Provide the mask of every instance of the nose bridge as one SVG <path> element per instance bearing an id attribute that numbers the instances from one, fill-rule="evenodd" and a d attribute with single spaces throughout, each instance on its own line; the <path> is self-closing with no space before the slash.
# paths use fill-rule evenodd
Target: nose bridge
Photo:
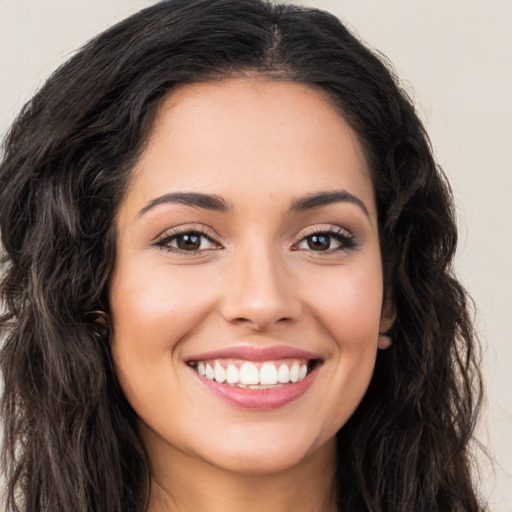
<path id="1" fill-rule="evenodd" d="M 226 288 L 223 309 L 223 317 L 230 322 L 246 323 L 256 330 L 263 330 L 278 322 L 291 321 L 295 319 L 300 312 L 300 302 L 287 267 L 286 258 L 271 242 L 264 243 L 260 240 L 256 248 L 252 243 L 250 247 L 241 247 L 236 251 L 232 261 L 232 268 L 230 273 L 229 284 Z"/>

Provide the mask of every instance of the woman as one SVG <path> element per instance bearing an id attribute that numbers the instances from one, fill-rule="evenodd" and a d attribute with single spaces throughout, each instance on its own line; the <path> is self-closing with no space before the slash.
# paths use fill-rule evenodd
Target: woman
<path id="1" fill-rule="evenodd" d="M 5 256 L 2 368 L 4 379 L 3 414 L 8 510 L 114 511 L 209 510 L 481 511 L 471 480 L 469 446 L 479 402 L 479 377 L 466 294 L 450 269 L 457 239 L 450 190 L 434 161 L 423 126 L 389 70 L 333 17 L 324 12 L 251 0 L 171 0 L 142 11 L 94 39 L 54 75 L 25 108 L 9 133 L 0 176 L 0 225 Z"/>

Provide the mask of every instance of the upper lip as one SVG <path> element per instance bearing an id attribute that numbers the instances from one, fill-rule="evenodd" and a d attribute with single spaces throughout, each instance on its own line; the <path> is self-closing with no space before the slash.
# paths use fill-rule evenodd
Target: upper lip
<path id="1" fill-rule="evenodd" d="M 300 349 L 284 345 L 275 345 L 266 347 L 244 346 L 234 346 L 202 353 L 187 358 L 188 361 L 201 361 L 219 359 L 239 359 L 251 361 L 267 361 L 283 359 L 303 359 L 312 360 L 321 359 L 318 354 Z"/>

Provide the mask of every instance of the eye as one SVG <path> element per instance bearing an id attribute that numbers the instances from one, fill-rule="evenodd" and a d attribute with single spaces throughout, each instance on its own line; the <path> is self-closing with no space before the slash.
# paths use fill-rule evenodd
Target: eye
<path id="1" fill-rule="evenodd" d="M 172 252 L 181 252 L 196 253 L 202 251 L 219 249 L 220 245 L 207 234 L 199 230 L 189 230 L 185 231 L 181 231 L 168 234 L 156 241 L 154 245 L 168 250 Z"/>
<path id="2" fill-rule="evenodd" d="M 354 247 L 356 245 L 352 234 L 340 228 L 328 228 L 330 229 L 319 230 L 306 235 L 294 246 L 294 250 L 310 250 L 318 252 L 333 252 Z"/>

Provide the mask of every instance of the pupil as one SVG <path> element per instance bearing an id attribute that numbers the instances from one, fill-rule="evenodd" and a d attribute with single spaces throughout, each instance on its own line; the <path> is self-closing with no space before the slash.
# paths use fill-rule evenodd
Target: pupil
<path id="1" fill-rule="evenodd" d="M 201 241 L 200 240 L 200 236 L 192 234 L 185 234 L 177 239 L 177 245 L 179 249 L 188 250 L 198 250 L 200 246 Z"/>
<path id="2" fill-rule="evenodd" d="M 330 245 L 330 236 L 324 235 L 313 235 L 308 238 L 308 245 L 310 249 L 315 250 L 325 250 L 329 249 Z"/>

